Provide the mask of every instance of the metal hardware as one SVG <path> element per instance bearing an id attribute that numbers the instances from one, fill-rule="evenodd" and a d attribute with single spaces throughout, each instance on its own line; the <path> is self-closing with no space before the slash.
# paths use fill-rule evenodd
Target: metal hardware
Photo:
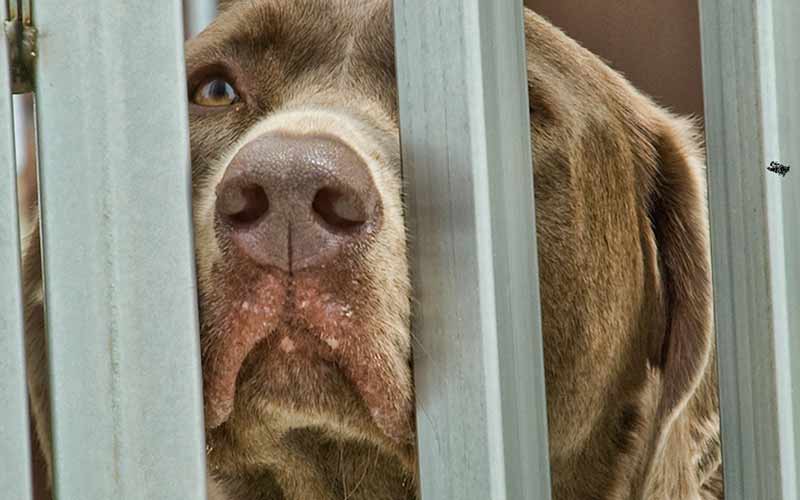
<path id="1" fill-rule="evenodd" d="M 10 49 L 10 60 L 12 84 L 12 93 L 17 94 L 27 93 L 33 91 L 34 77 L 34 65 L 37 54 L 36 43 L 37 31 L 33 24 L 32 8 L 30 0 L 8 0 L 8 19 L 5 23 L 5 30 Z"/>

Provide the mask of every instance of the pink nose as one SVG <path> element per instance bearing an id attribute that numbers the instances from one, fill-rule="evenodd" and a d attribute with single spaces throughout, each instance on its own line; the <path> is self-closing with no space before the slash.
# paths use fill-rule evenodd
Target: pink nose
<path id="1" fill-rule="evenodd" d="M 324 265 L 337 257 L 343 249 L 357 244 L 379 229 L 382 219 L 382 206 L 380 196 L 373 182 L 367 165 L 355 151 L 335 138 L 328 136 L 264 134 L 246 145 L 234 156 L 217 188 L 216 217 L 224 235 L 248 258 L 257 264 L 291 271 Z"/>

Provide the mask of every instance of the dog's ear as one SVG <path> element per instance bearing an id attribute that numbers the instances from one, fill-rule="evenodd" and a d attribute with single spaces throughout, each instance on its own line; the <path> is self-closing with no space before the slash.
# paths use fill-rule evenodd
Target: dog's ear
<path id="1" fill-rule="evenodd" d="M 649 210 L 658 256 L 661 298 L 665 313 L 664 329 L 652 333 L 649 344 L 650 363 L 659 374 L 661 384 L 653 430 L 648 440 L 648 453 L 643 482 L 669 436 L 671 423 L 693 394 L 707 369 L 713 344 L 713 324 L 710 254 L 703 153 L 699 133 L 690 121 L 660 112 L 651 133 L 656 157 L 656 168 Z"/>

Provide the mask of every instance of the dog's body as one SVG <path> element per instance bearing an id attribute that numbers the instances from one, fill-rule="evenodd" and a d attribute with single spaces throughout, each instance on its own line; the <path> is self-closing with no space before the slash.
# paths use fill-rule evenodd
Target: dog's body
<path id="1" fill-rule="evenodd" d="M 401 192 L 391 4 L 385 0 L 231 0 L 211 28 L 187 44 L 194 190 L 209 465 L 222 494 L 233 500 L 404 500 L 416 498 L 409 286 Z M 710 278 L 701 153 L 691 125 L 659 108 L 596 58 L 538 16 L 525 13 L 534 153 L 551 463 L 554 499 L 722 499 L 715 370 L 711 346 Z M 25 255 L 29 382 L 38 435 L 47 455 L 49 445 L 45 344 L 38 231 L 32 232 Z"/>

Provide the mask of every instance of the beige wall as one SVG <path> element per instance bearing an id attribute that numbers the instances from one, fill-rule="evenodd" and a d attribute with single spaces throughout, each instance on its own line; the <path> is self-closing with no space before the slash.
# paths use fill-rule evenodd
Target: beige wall
<path id="1" fill-rule="evenodd" d="M 606 60 L 611 66 L 625 74 L 637 87 L 653 97 L 660 103 L 680 113 L 702 116 L 703 108 L 699 21 L 697 0 L 525 0 L 526 5 L 545 17 L 583 45 Z"/>

